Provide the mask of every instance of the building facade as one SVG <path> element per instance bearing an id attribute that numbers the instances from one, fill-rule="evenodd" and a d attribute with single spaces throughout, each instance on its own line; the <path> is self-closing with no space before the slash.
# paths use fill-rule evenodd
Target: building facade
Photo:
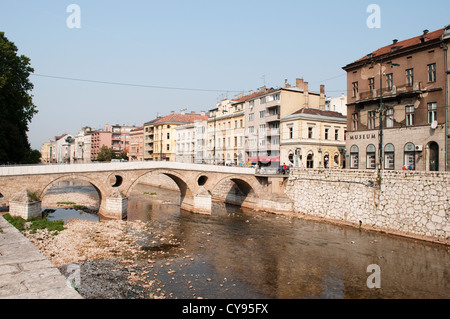
<path id="1" fill-rule="evenodd" d="M 49 141 L 42 144 L 40 152 L 41 152 L 41 163 L 46 164 L 51 163 L 52 161 L 52 155 L 54 143 L 54 141 Z"/>
<path id="2" fill-rule="evenodd" d="M 74 155 L 73 162 L 76 163 L 87 163 L 91 162 L 91 136 L 88 132 L 92 129 L 89 127 L 85 127 L 79 131 L 75 137 L 74 146 Z"/>
<path id="3" fill-rule="evenodd" d="M 122 153 L 128 154 L 130 145 L 130 134 L 131 130 L 136 128 L 135 126 L 131 126 L 119 125 L 117 124 L 110 127 L 110 131 L 112 132 L 111 141 L 111 146 L 114 151 L 115 155 L 118 156 Z"/>
<path id="4" fill-rule="evenodd" d="M 103 145 L 109 148 L 113 147 L 112 146 L 112 132 L 104 130 L 98 130 L 94 131 L 88 132 L 91 137 L 91 161 L 97 161 L 98 154 Z"/>
<path id="5" fill-rule="evenodd" d="M 346 117 L 340 113 L 316 108 L 300 108 L 300 109 L 286 116 L 281 119 L 281 138 L 280 145 L 281 165 L 285 164 L 289 166 L 307 168 L 341 168 L 344 166 L 345 140 L 345 134 L 347 121 Z"/>
<path id="6" fill-rule="evenodd" d="M 261 167 L 268 166 L 274 166 L 278 167 L 280 164 L 280 119 L 286 116 L 300 108 L 307 107 L 315 107 L 323 110 L 325 106 L 325 88 L 321 84 L 319 93 L 310 91 L 308 83 L 301 79 L 296 79 L 296 85 L 292 86 L 286 81 L 283 88 L 277 88 L 277 89 L 262 87 L 255 92 L 251 92 L 247 95 L 238 97 L 233 100 L 233 104 L 239 109 L 244 111 L 245 135 L 244 150 L 244 160 L 247 165 L 252 164 L 256 164 Z"/>
<path id="7" fill-rule="evenodd" d="M 129 136 L 130 142 L 129 147 L 129 151 L 128 155 L 129 161 L 142 161 L 144 160 L 143 155 L 144 157 L 144 126 L 140 126 L 142 127 L 135 128 L 130 131 Z"/>
<path id="8" fill-rule="evenodd" d="M 187 114 L 185 110 L 181 110 L 180 113 L 171 112 L 171 114 L 163 117 L 159 117 L 154 120 L 144 124 L 144 142 L 146 145 L 144 149 L 144 160 L 167 161 L 176 161 L 176 129 L 178 126 L 205 120 L 207 119 L 203 111 L 200 115 L 193 112 Z M 151 148 L 151 153 L 149 152 Z"/>
<path id="9" fill-rule="evenodd" d="M 408 169 L 424 171 L 443 171 L 448 167 L 448 98 L 448 72 L 445 65 L 445 36 L 446 28 L 430 32 L 426 29 L 422 35 L 402 41 L 394 40 L 390 45 L 383 47 L 360 59 L 343 67 L 347 74 L 347 125 L 348 129 L 346 146 L 349 169 L 376 169 L 395 170 Z"/>
<path id="10" fill-rule="evenodd" d="M 206 162 L 210 164 L 229 165 L 243 165 L 245 158 L 244 138 L 245 134 L 245 114 L 242 103 L 235 103 L 227 98 L 217 103 L 216 107 L 208 112 L 207 129 L 207 157 Z"/>

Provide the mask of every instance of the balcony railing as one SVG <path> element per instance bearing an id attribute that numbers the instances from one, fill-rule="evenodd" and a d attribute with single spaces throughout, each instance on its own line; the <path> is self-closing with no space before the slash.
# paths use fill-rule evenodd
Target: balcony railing
<path id="1" fill-rule="evenodd" d="M 422 90 L 422 83 L 420 82 L 416 82 L 412 85 L 408 85 L 396 86 L 395 85 L 391 88 L 383 88 L 383 97 L 386 97 L 395 96 L 399 94 L 406 93 L 411 93 Z M 356 100 L 365 100 L 376 99 L 380 98 L 380 89 L 372 89 L 374 90 L 363 91 L 356 94 Z"/>

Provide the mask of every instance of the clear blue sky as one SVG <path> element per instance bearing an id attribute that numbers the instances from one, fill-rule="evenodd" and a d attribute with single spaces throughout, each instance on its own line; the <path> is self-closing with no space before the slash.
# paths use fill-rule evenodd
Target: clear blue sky
<path id="1" fill-rule="evenodd" d="M 325 84 L 327 96 L 338 96 L 346 91 L 346 78 L 343 66 L 396 39 L 400 40 L 419 35 L 424 29 L 437 30 L 450 23 L 450 0 L 417 1 L 413 0 L 386 1 L 336 0 L 312 1 L 289 0 L 281 1 L 250 0 L 230 1 L 169 1 L 1 0 L 0 5 L 0 30 L 19 47 L 19 53 L 30 57 L 35 74 L 152 86 L 214 90 L 210 91 L 175 90 L 81 82 L 32 76 L 34 101 L 39 111 L 30 125 L 29 139 L 33 148 L 39 149 L 42 143 L 64 133 L 76 134 L 80 128 L 87 125 L 100 129 L 106 123 L 139 126 L 155 117 L 158 112 L 163 115 L 185 108 L 197 112 L 213 108 L 218 100 L 226 96 L 233 97 L 236 91 L 254 90 L 265 84 L 270 87 L 282 86 L 286 78 L 292 85 L 299 76 L 310 83 L 310 89 L 318 91 L 320 84 Z M 65 11 L 72 2 L 81 8 L 81 29 L 67 28 L 66 21 L 70 14 Z M 366 21 L 370 14 L 366 10 L 371 3 L 379 5 L 381 12 L 381 28 L 368 28 Z"/>

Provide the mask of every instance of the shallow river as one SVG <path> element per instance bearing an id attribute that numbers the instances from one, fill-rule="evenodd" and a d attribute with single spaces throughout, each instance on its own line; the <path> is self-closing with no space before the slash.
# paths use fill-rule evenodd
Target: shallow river
<path id="1" fill-rule="evenodd" d="M 212 216 L 198 215 L 182 211 L 177 204 L 180 195 L 176 192 L 142 186 L 130 197 L 128 209 L 128 220 L 140 220 L 148 222 L 154 229 L 173 234 L 183 249 L 183 258 L 175 253 L 171 254 L 171 247 L 167 247 L 167 254 L 163 259 L 170 260 L 171 267 L 178 270 L 174 273 L 160 272 L 158 278 L 172 294 L 171 298 L 192 298 L 198 296 L 206 298 L 450 298 L 450 247 L 350 228 L 275 215 L 248 211 L 221 203 L 214 203 Z M 81 214 L 72 210 L 58 210 L 49 217 L 54 219 L 75 218 L 98 220 L 97 216 L 85 213 Z M 368 283 L 379 284 L 380 288 L 369 288 Z M 369 265 L 376 265 L 377 270 L 368 272 Z M 193 257 L 186 263 L 186 255 Z"/>

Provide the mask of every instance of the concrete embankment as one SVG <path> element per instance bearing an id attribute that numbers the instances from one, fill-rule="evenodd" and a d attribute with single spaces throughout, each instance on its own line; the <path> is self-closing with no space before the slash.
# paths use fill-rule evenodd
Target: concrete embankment
<path id="1" fill-rule="evenodd" d="M 0 215 L 0 298 L 5 299 L 83 299 L 74 289 L 67 286 L 66 279 L 54 265 L 24 236 Z"/>

